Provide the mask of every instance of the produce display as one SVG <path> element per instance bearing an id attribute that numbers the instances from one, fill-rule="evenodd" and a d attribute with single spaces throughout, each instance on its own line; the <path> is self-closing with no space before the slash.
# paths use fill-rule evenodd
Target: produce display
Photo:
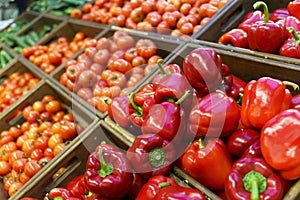
<path id="1" fill-rule="evenodd" d="M 93 38 L 88 37 L 82 32 L 77 32 L 73 38 L 71 42 L 65 37 L 59 37 L 56 41 L 52 41 L 49 45 L 35 45 L 23 48 L 21 54 L 26 58 L 37 66 L 46 73 L 49 74 L 53 72 L 56 68 L 69 59 L 73 56 L 76 52 L 85 47 L 89 40 Z"/>
<path id="2" fill-rule="evenodd" d="M 274 54 L 294 58 L 300 58 L 299 47 L 300 18 L 296 8 L 299 1 L 295 0 L 290 2 L 286 8 L 279 8 L 270 14 L 266 3 L 260 1 L 255 3 L 253 6 L 255 10 L 248 13 L 237 27 L 223 34 L 218 40 L 219 43 L 226 45 L 231 45 L 236 47 L 245 48 L 262 52 Z M 264 11 L 257 10 L 262 7 Z"/>
<path id="3" fill-rule="evenodd" d="M 116 96 L 121 96 L 131 89 L 141 80 L 155 68 L 157 59 L 161 59 L 161 56 L 157 55 L 157 46 L 151 39 L 140 39 L 136 40 L 127 32 L 120 30 L 115 32 L 111 38 L 102 37 L 97 40 L 93 39 L 89 41 L 84 50 L 75 60 L 69 60 L 65 66 L 65 72 L 62 73 L 59 79 L 60 83 L 93 106 L 98 110 L 103 113 L 107 112 L 108 105 L 112 98 Z"/>
<path id="4" fill-rule="evenodd" d="M 170 34 L 174 36 L 190 36 L 196 32 L 224 6 L 227 4 L 228 0 L 206 0 L 202 1 L 190 0 L 185 1 L 177 0 L 166 1 L 162 0 L 151 0 L 143 1 L 141 0 L 119 1 L 96 0 L 92 3 L 87 3 L 83 5 L 82 9 L 75 9 L 71 11 L 70 16 L 72 18 L 80 19 L 105 24 L 116 24 L 117 26 L 152 32 L 156 32 L 162 34 Z"/>
<path id="5" fill-rule="evenodd" d="M 132 0 L 126 1 L 110 0 L 81 1 L 59 0 L 46 1 L 40 0 L 31 3 L 28 9 L 36 12 L 26 12 L 0 33 L 0 79 L 0 189 L 0 199 L 37 200 L 82 200 L 86 199 L 133 200 L 195 199 L 206 200 L 261 200 L 265 199 L 282 200 L 300 198 L 299 185 L 300 181 L 299 158 L 300 119 L 299 68 L 295 61 L 299 52 L 299 0 L 279 3 L 280 9 L 269 1 L 251 1 L 251 6 L 242 0 L 234 3 L 224 0 L 146 0 Z M 203 25 L 224 7 L 221 13 L 224 17 L 216 16 L 217 29 L 224 34 L 218 40 L 218 44 L 195 39 Z M 208 28 L 202 28 L 213 37 L 220 35 Z M 240 22 L 237 27 L 227 32 L 222 31 Z M 248 13 L 243 17 L 240 12 Z"/>
<path id="6" fill-rule="evenodd" d="M 24 121 L 1 131 L 1 176 L 5 177 L 3 180 L 3 184 L 5 189 L 8 193 L 10 197 L 27 182 L 32 177 L 46 165 L 50 160 L 61 152 L 67 145 L 72 140 L 83 130 L 83 127 L 75 121 L 75 117 L 70 113 L 66 109 L 64 104 L 51 95 L 45 95 L 40 100 L 34 101 L 31 105 L 27 106 L 19 112 Z"/>

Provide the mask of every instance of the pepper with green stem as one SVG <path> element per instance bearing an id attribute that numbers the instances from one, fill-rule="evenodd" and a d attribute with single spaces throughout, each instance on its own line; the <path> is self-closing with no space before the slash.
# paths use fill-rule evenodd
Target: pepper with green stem
<path id="1" fill-rule="evenodd" d="M 295 29 L 291 27 L 288 27 L 288 30 L 291 34 L 292 32 L 293 37 L 288 38 L 285 42 L 281 47 L 279 52 L 280 54 L 280 55 L 289 57 L 294 58 L 300 58 L 300 39 L 299 35 Z"/>

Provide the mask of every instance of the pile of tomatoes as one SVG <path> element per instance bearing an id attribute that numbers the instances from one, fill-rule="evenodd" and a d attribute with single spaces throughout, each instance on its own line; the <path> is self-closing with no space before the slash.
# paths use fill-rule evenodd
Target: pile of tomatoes
<path id="1" fill-rule="evenodd" d="M 3 177 L 3 184 L 5 189 L 8 193 L 10 197 L 47 164 L 51 159 L 62 151 L 66 146 L 68 142 L 75 138 L 78 134 L 82 132 L 83 127 L 75 121 L 73 114 L 67 112 L 65 106 L 52 95 L 46 95 L 40 100 L 35 101 L 30 105 L 26 106 L 21 112 L 24 120 L 22 123 L 11 126 L 0 133 L 0 176 Z"/>
<path id="2" fill-rule="evenodd" d="M 22 73 L 18 72 L 13 73 L 7 77 L 2 77 L 2 82 L 0 86 L 0 112 L 2 112 L 8 107 L 25 94 L 32 88 L 40 81 L 40 79 L 35 77 L 29 72 Z"/>
<path id="3" fill-rule="evenodd" d="M 174 36 L 189 36 L 196 32 L 213 16 L 230 0 L 203 0 L 199 1 L 193 0 L 145 0 L 147 1 L 139 0 L 133 0 L 127 1 L 117 0 L 113 1 L 105 0 L 95 0 L 93 4 L 89 3 L 84 4 L 82 10 L 78 9 L 74 9 L 71 13 L 69 17 L 85 20 L 106 24 L 115 24 L 118 26 L 146 31 L 155 32 L 162 34 L 170 34 Z"/>
<path id="4" fill-rule="evenodd" d="M 105 113 L 112 98 L 116 96 L 121 96 L 125 94 L 143 78 L 156 67 L 157 60 L 162 58 L 156 54 L 157 50 L 156 44 L 151 39 L 140 39 L 136 41 L 133 37 L 126 32 L 118 29 L 113 35 L 111 39 L 103 37 L 98 40 L 94 39 L 89 42 L 90 46 L 86 47 L 83 53 L 78 56 L 76 60 L 69 60 L 65 66 L 65 71 L 60 77 L 60 83 L 89 103 L 102 113 Z"/>
<path id="5" fill-rule="evenodd" d="M 46 73 L 49 74 L 53 72 L 56 68 L 75 54 L 79 50 L 84 47 L 86 42 L 92 38 L 86 36 L 84 32 L 76 32 L 71 42 L 65 37 L 60 37 L 55 41 L 47 45 L 35 45 L 30 47 L 26 47 L 22 49 L 22 55 L 37 66 Z"/>

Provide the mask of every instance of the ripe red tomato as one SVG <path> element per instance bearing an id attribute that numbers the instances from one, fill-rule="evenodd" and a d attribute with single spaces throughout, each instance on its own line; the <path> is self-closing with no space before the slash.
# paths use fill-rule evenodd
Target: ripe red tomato
<path id="1" fill-rule="evenodd" d="M 12 183 L 13 184 L 9 187 L 8 192 L 9 196 L 13 196 L 18 190 L 22 188 L 24 184 L 20 182 L 16 182 Z"/>
<path id="2" fill-rule="evenodd" d="M 4 176 L 8 174 L 10 172 L 11 166 L 7 161 L 0 161 L 0 176 Z"/>
<path id="3" fill-rule="evenodd" d="M 35 160 L 30 160 L 25 164 L 24 169 L 24 171 L 26 174 L 27 175 L 30 177 L 34 176 L 36 173 L 42 169 L 42 167 L 39 163 L 39 161 Z"/>
<path id="4" fill-rule="evenodd" d="M 47 112 L 54 113 L 55 113 L 61 110 L 62 108 L 61 103 L 57 100 L 52 100 L 45 104 L 45 108 Z"/>
<path id="5" fill-rule="evenodd" d="M 148 39 L 139 39 L 136 44 L 136 46 L 137 54 L 145 58 L 146 59 L 147 59 L 156 54 L 157 49 L 156 45 L 152 40 Z"/>

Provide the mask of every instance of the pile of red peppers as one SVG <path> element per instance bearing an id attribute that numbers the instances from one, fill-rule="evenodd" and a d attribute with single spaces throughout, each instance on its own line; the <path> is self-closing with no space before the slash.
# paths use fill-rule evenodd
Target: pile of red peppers
<path id="1" fill-rule="evenodd" d="M 221 56 L 212 48 L 197 48 L 188 53 L 184 58 L 182 66 L 175 64 L 164 65 L 162 60 L 157 61 L 161 72 L 154 77 L 152 82 L 144 85 L 136 92 L 132 92 L 129 96 L 116 97 L 110 102 L 108 113 L 112 120 L 136 136 L 133 142 L 125 152 L 110 144 L 100 144 L 89 156 L 86 164 L 85 173 L 75 178 L 64 188 L 55 188 L 48 192 L 43 200 L 60 199 L 102 200 L 127 199 L 133 200 L 190 199 L 207 199 L 201 190 L 179 186 L 168 174 L 174 165 L 180 168 L 201 184 L 224 199 L 237 200 L 280 200 L 295 181 L 300 178 L 300 94 L 293 96 L 291 90 L 299 89 L 298 85 L 287 80 L 281 80 L 270 77 L 264 77 L 246 82 L 231 73 L 230 67 L 223 63 Z"/>
<path id="2" fill-rule="evenodd" d="M 250 12 L 243 18 L 241 23 L 235 28 L 225 33 L 218 39 L 218 43 L 241 48 L 246 48 L 257 51 L 275 54 L 293 58 L 300 58 L 300 39 L 299 35 L 300 27 L 300 0 L 294 0 L 289 2 L 287 8 L 279 8 L 270 13 L 266 4 L 262 1 L 256 2 L 253 6 L 255 10 Z M 262 7 L 264 11 L 257 10 Z"/>

